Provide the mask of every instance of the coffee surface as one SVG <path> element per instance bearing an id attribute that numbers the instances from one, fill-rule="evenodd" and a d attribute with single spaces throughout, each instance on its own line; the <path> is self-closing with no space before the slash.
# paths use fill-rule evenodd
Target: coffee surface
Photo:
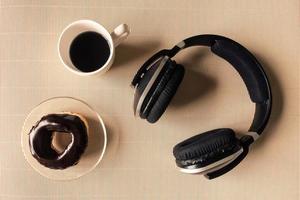
<path id="1" fill-rule="evenodd" d="M 96 32 L 92 32 L 91 31 L 87 32 L 84 32 L 78 35 L 72 42 L 70 48 L 70 52 L 69 50 L 71 60 L 74 66 L 78 69 L 83 72 L 90 72 L 95 71 L 99 69 L 105 64 L 108 59 L 110 55 L 110 48 L 107 40 L 100 34 Z"/>

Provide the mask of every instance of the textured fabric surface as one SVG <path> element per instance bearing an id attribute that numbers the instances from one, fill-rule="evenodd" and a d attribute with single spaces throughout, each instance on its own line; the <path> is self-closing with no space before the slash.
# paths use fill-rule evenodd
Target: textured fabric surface
<path id="1" fill-rule="evenodd" d="M 177 0 L 112 0 L 0 0 L 0 86 L 0 200 L 94 200 L 98 199 L 109 200 L 178 200 L 182 199 L 193 200 L 231 200 L 239 198 L 245 200 L 299 200 L 299 156 L 300 150 L 299 139 L 300 49 L 299 0 L 280 1 L 276 0 L 255 0 L 249 1 L 233 0 L 227 1 L 211 0 L 207 1 L 191 0 L 187 1 Z M 199 175 L 188 175 L 180 173 L 175 165 L 172 149 L 174 145 L 196 134 L 220 127 L 230 127 L 238 133 L 245 133 L 251 122 L 255 108 L 239 75 L 228 63 L 210 53 L 207 48 L 192 48 L 184 50 L 174 59 L 185 66 L 186 74 L 167 111 L 157 123 L 151 124 L 134 116 L 132 107 L 134 90 L 130 87 L 130 82 L 140 66 L 152 55 L 159 50 L 172 47 L 186 37 L 206 33 L 219 34 L 232 38 L 249 48 L 261 62 L 269 75 L 274 97 L 274 109 L 271 115 L 271 119 L 263 136 L 254 144 L 245 160 L 232 171 L 217 179 L 210 181 Z M 20 146 L 20 131 L 25 119 L 31 110 L 42 101 L 56 96 L 71 96 L 85 101 L 101 115 L 108 130 L 108 145 L 102 161 L 92 172 L 74 181 L 60 182 L 50 180 L 40 175 L 26 162 Z M 57 54 L 57 42 L 62 31 L 69 23 L 81 19 L 92 19 L 100 23 L 110 32 L 121 23 L 127 23 L 132 31 L 126 41 L 116 48 L 115 61 L 110 70 L 102 76 L 90 77 L 76 76 L 65 69 Z"/>

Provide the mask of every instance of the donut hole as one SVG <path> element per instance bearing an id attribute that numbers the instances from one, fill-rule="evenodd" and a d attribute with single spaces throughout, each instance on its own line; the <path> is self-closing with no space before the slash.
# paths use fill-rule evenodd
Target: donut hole
<path id="1" fill-rule="evenodd" d="M 65 150 L 67 147 L 72 141 L 73 140 L 72 135 L 71 133 L 63 132 L 54 132 L 52 136 L 51 146 L 53 150 L 54 150 L 59 154 L 60 154 L 65 151 Z"/>

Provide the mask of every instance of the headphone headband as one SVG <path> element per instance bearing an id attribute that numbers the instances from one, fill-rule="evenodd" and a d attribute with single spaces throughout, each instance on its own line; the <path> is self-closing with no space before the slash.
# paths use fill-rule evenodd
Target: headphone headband
<path id="1" fill-rule="evenodd" d="M 210 47 L 212 52 L 229 62 L 239 73 L 247 87 L 251 100 L 256 103 L 256 107 L 253 121 L 249 130 L 249 132 L 260 135 L 264 129 L 269 119 L 271 111 L 272 101 L 271 90 L 269 82 L 265 73 L 261 65 L 253 55 L 244 47 L 240 44 L 228 38 L 217 35 L 199 35 L 188 38 L 179 43 L 171 49 L 165 49 L 160 51 L 147 60 L 139 70 L 132 81 L 132 85 L 136 86 L 142 77 L 144 73 L 146 73 L 151 64 L 162 56 L 167 56 L 170 58 L 174 57 L 177 53 L 183 49 L 194 46 L 206 46 Z M 251 136 L 244 143 L 252 143 L 257 137 Z"/>
<path id="2" fill-rule="evenodd" d="M 191 37 L 188 38 L 180 42 L 171 49 L 168 53 L 168 54 L 170 57 L 171 58 L 175 56 L 179 51 L 185 48 L 191 47 L 194 46 L 203 46 L 212 47 L 215 43 L 216 41 L 221 40 L 226 40 L 234 42 L 234 41 L 228 38 L 222 36 L 216 35 L 205 34 L 203 35 L 199 35 Z"/>

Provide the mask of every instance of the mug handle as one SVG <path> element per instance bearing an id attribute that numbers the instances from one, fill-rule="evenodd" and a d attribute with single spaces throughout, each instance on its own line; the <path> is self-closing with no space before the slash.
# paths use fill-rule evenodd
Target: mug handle
<path id="1" fill-rule="evenodd" d="M 116 47 L 123 41 L 127 38 L 130 32 L 130 29 L 128 25 L 126 24 L 119 24 L 121 25 L 117 26 L 111 34 L 112 39 L 114 44 L 114 47 Z"/>

